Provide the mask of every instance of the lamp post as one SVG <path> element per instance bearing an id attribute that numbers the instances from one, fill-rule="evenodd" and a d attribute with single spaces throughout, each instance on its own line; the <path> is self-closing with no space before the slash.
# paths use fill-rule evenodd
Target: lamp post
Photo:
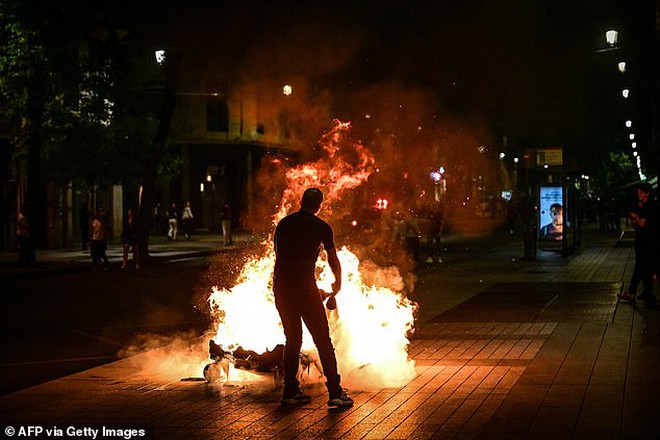
<path id="1" fill-rule="evenodd" d="M 211 174 L 207 172 L 206 178 L 206 182 L 207 182 L 211 189 L 211 216 L 210 229 L 211 231 L 215 230 L 215 182 L 213 182 L 213 179 Z"/>
<path id="2" fill-rule="evenodd" d="M 612 47 L 616 45 L 618 41 L 618 31 L 617 31 L 613 29 L 606 31 L 606 41 L 608 45 Z"/>

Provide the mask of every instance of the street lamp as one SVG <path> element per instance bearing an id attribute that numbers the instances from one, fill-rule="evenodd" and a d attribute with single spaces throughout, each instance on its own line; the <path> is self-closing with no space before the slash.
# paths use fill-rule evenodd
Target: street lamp
<path id="1" fill-rule="evenodd" d="M 631 133 L 630 135 L 629 133 L 629 138 L 631 141 L 635 139 L 635 134 Z"/>
<path id="2" fill-rule="evenodd" d="M 618 69 L 621 73 L 625 73 L 626 69 L 626 62 L 621 61 L 621 62 L 618 63 Z"/>
<path id="3" fill-rule="evenodd" d="M 213 182 L 213 178 L 211 172 L 207 172 L 206 177 L 206 181 L 210 187 L 211 191 L 210 198 L 211 196 L 211 219 L 210 230 L 215 230 L 215 182 Z"/>
<path id="4" fill-rule="evenodd" d="M 631 128 L 632 124 L 632 121 L 631 120 L 627 120 L 625 123 L 625 125 L 627 128 Z"/>
<path id="5" fill-rule="evenodd" d="M 155 57 L 157 64 L 162 66 L 165 62 L 166 58 L 166 54 L 165 50 L 159 49 L 154 52 Z"/>
<path id="6" fill-rule="evenodd" d="M 606 31 L 606 40 L 609 46 L 614 46 L 617 44 L 618 38 L 618 31 L 614 30 L 610 30 Z"/>
<path id="7" fill-rule="evenodd" d="M 622 92 L 622 96 L 627 99 L 629 97 L 629 93 L 630 93 L 629 89 L 623 89 Z"/>

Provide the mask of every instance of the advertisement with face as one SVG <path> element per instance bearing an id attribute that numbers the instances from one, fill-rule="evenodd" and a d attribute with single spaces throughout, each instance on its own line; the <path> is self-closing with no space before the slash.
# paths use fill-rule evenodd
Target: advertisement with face
<path id="1" fill-rule="evenodd" d="M 555 240 L 559 241 L 563 239 L 565 206 L 563 196 L 563 190 L 561 186 L 540 186 L 539 191 L 539 224 L 540 226 L 539 235 L 542 240 Z"/>

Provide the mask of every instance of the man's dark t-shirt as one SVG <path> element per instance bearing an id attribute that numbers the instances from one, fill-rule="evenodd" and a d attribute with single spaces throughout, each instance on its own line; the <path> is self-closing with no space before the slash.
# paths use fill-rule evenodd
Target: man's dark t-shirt
<path id="1" fill-rule="evenodd" d="M 308 211 L 300 210 L 282 219 L 275 229 L 274 239 L 276 258 L 274 273 L 274 289 L 276 293 L 284 289 L 289 290 L 308 289 L 315 289 L 315 265 L 321 248 L 328 250 L 335 247 L 332 228 L 324 221 Z"/>
<path id="2" fill-rule="evenodd" d="M 654 202 L 650 197 L 642 206 L 636 205 L 631 208 L 630 211 L 636 213 L 640 219 L 645 219 L 647 224 L 643 227 L 637 225 L 633 225 L 635 231 L 634 246 L 639 255 L 650 256 L 656 249 L 656 237 L 653 235 L 657 227 L 655 215 L 656 214 Z"/>

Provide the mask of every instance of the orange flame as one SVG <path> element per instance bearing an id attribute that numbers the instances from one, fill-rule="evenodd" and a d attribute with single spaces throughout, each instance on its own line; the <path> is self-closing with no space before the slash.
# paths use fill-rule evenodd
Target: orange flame
<path id="1" fill-rule="evenodd" d="M 338 309 L 328 312 L 331 334 L 344 384 L 359 389 L 403 386 L 415 376 L 414 363 L 407 355 L 408 335 L 413 331 L 415 304 L 402 293 L 404 282 L 397 268 L 378 268 L 373 264 L 361 264 L 357 257 L 344 245 L 338 253 L 342 268 L 342 289 L 336 298 Z M 213 341 L 229 351 L 239 346 L 258 352 L 264 352 L 284 343 L 283 331 L 275 305 L 272 289 L 272 274 L 275 260 L 272 239 L 263 242 L 262 255 L 252 257 L 242 268 L 236 285 L 229 289 L 213 288 L 209 300 L 218 325 Z M 304 190 L 311 186 L 322 188 L 325 194 L 324 213 L 330 216 L 332 202 L 338 200 L 349 191 L 364 183 L 374 171 L 374 158 L 370 151 L 360 144 L 352 145 L 353 162 L 345 158 L 350 155 L 339 146 L 343 133 L 349 130 L 350 124 L 335 120 L 335 127 L 323 136 L 319 143 L 326 155 L 312 163 L 304 164 L 286 171 L 287 185 L 277 212 L 274 216 L 274 224 L 296 209 Z M 317 262 L 318 288 L 330 291 L 334 277 L 326 260 L 322 258 Z M 305 329 L 302 350 L 315 356 L 315 350 L 311 337 Z M 378 285 L 366 285 L 362 272 L 368 269 L 370 277 Z"/>

